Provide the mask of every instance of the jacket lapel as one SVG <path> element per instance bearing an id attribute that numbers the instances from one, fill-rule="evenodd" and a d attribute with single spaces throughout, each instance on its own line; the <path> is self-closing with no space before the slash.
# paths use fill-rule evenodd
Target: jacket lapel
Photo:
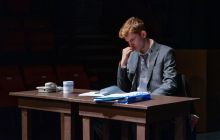
<path id="1" fill-rule="evenodd" d="M 158 55 L 159 53 L 159 48 L 157 43 L 155 42 L 152 47 L 150 53 L 148 61 L 149 67 L 148 68 L 147 79 L 147 83 L 149 83 L 149 81 L 152 75 L 152 73 L 154 66 L 155 63 Z"/>

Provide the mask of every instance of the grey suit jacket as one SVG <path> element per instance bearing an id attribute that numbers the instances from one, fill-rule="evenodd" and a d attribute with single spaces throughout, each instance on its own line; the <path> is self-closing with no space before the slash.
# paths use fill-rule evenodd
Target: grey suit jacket
<path id="1" fill-rule="evenodd" d="M 175 59 L 174 57 L 174 53 L 173 49 L 169 47 L 155 42 L 152 46 L 150 52 L 148 59 L 148 64 L 147 79 L 147 85 L 146 89 L 154 95 L 168 95 L 173 94 L 176 92 L 177 86 L 176 76 L 177 76 Z M 117 84 L 120 88 L 126 92 L 135 91 L 137 90 L 138 76 L 138 70 L 139 56 L 138 52 L 134 51 L 130 54 L 127 65 L 127 68 L 121 68 L 119 63 L 117 78 Z"/>

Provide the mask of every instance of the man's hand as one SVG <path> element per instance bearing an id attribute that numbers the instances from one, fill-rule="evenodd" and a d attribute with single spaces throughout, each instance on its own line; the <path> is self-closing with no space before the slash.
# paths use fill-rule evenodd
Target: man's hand
<path id="1" fill-rule="evenodd" d="M 131 47 L 127 47 L 122 50 L 122 55 L 121 64 L 120 62 L 121 67 L 126 67 L 127 66 L 127 62 L 131 52 L 135 50 Z"/>

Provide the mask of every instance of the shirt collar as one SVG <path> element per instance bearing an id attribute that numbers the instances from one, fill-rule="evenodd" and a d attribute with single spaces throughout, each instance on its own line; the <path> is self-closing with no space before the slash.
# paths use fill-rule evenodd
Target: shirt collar
<path id="1" fill-rule="evenodd" d="M 150 54 L 153 46 L 154 46 L 155 42 L 153 39 L 149 39 L 153 42 L 152 43 L 150 47 L 147 51 L 147 52 L 144 53 L 138 52 L 139 56 L 145 56 Z"/>

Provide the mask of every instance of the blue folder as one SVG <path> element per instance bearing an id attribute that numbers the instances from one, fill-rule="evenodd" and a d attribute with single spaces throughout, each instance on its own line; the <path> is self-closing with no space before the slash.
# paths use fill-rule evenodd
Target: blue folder
<path id="1" fill-rule="evenodd" d="M 105 102 L 109 102 L 120 103 L 125 104 L 132 103 L 140 101 L 150 100 L 151 98 L 150 94 L 147 92 L 131 92 L 129 93 L 113 94 L 99 97 L 95 97 L 94 100 L 94 101 L 98 103 Z"/>

